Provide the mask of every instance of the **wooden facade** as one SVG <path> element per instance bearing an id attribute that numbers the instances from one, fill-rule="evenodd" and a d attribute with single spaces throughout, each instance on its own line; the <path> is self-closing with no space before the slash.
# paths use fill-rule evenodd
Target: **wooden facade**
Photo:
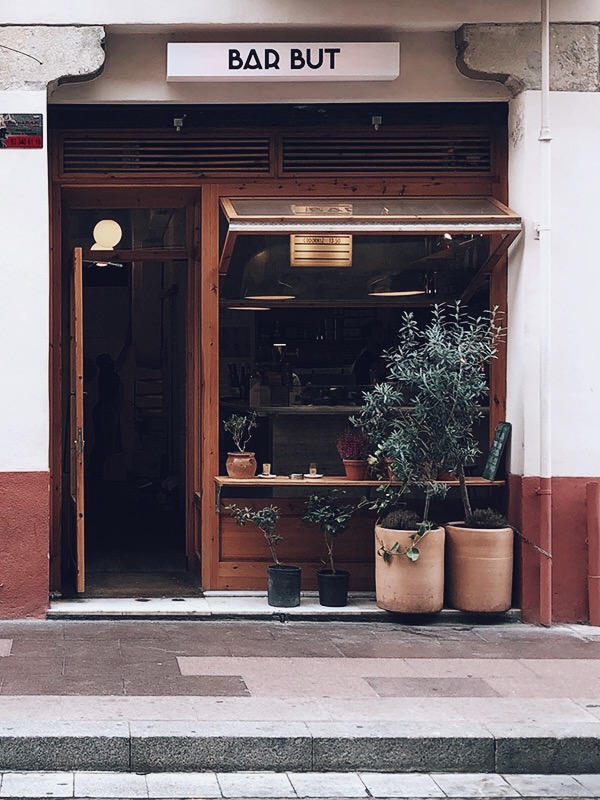
<path id="1" fill-rule="evenodd" d="M 122 131 L 55 130 L 52 137 L 51 397 L 51 467 L 52 481 L 51 588 L 59 589 L 68 486 L 64 471 L 65 412 L 71 366 L 65 320 L 68 291 L 66 280 L 70 258 L 64 221 L 68 208 L 145 208 L 175 206 L 186 207 L 188 236 L 185 249 L 176 253 L 188 262 L 186 341 L 186 525 L 188 565 L 205 589 L 260 589 L 264 587 L 265 549 L 260 537 L 237 527 L 215 505 L 215 477 L 219 475 L 219 445 L 221 426 L 219 403 L 219 322 L 220 198 L 321 197 L 492 197 L 506 204 L 507 194 L 506 126 L 461 125 L 385 128 L 385 141 L 374 131 L 296 129 L 186 131 L 184 140 L 173 131 Z M 305 567 L 306 588 L 314 588 L 313 574 L 322 549 L 318 532 L 307 529 L 298 519 L 298 500 L 277 500 L 284 505 L 285 541 L 281 557 Z M 359 515 L 339 545 L 339 567 L 351 569 L 357 589 L 371 589 L 373 578 L 372 518 Z M 497 422 L 506 416 L 506 355 L 504 347 L 492 370 L 489 425 L 491 435 Z M 506 256 L 501 257 L 492 269 L 489 302 L 506 312 Z M 462 141 L 489 154 L 480 160 L 456 161 Z M 391 167 L 385 155 L 389 141 L 403 143 Z M 150 258 L 148 251 L 127 254 L 136 258 Z M 355 153 L 338 162 L 338 153 Z M 183 140 L 186 153 L 177 149 Z M 372 145 L 372 161 L 366 154 Z"/>

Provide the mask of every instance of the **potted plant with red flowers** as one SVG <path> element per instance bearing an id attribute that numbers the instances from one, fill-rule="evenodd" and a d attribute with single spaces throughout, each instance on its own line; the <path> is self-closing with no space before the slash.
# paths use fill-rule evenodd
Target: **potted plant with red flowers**
<path id="1" fill-rule="evenodd" d="M 344 465 L 346 477 L 351 480 L 356 480 L 360 481 L 365 479 L 368 467 L 368 445 L 369 441 L 367 435 L 356 428 L 351 427 L 347 427 L 336 440 L 336 447 Z"/>

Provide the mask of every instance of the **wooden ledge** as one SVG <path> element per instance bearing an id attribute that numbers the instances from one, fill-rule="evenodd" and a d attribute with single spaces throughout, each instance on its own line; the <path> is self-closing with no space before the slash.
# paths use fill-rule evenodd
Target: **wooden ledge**
<path id="1" fill-rule="evenodd" d="M 315 487 L 321 486 L 374 487 L 389 484 L 391 481 L 381 480 L 351 480 L 343 476 L 325 476 L 321 478 L 309 478 L 293 479 L 288 476 L 281 476 L 265 479 L 256 477 L 239 479 L 226 476 L 214 476 L 215 490 L 215 510 L 220 513 L 221 497 L 221 491 L 223 487 L 259 487 L 266 488 L 274 486 L 279 487 L 291 486 L 298 487 L 302 486 Z M 474 487 L 494 487 L 505 486 L 506 480 L 489 480 L 482 477 L 475 476 L 466 478 L 466 485 Z M 460 485 L 458 479 L 449 481 L 438 481 L 450 487 L 456 487 Z M 198 501 L 201 496 L 196 492 L 195 496 Z"/>

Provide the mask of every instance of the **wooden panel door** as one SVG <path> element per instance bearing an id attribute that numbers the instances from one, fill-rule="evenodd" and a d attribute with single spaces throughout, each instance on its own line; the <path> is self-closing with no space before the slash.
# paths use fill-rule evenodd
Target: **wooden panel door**
<path id="1" fill-rule="evenodd" d="M 70 466 L 70 500 L 69 504 L 70 524 L 70 543 L 69 564 L 74 587 L 79 594 L 85 591 L 84 530 L 84 447 L 83 336 L 83 301 L 82 278 L 83 255 L 81 248 L 75 248 L 72 258 L 70 289 Z"/>

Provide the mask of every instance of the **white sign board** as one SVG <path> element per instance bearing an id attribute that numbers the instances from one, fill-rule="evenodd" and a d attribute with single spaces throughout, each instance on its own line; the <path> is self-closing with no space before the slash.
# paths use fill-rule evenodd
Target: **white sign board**
<path id="1" fill-rule="evenodd" d="M 394 80 L 399 76 L 399 42 L 340 42 L 334 43 L 167 43 L 167 81 L 289 81 L 361 81 Z"/>

